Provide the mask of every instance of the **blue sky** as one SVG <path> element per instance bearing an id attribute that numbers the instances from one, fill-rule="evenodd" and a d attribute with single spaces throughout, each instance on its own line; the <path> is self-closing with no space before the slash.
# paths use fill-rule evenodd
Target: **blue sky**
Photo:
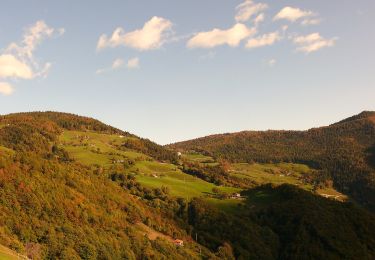
<path id="1" fill-rule="evenodd" d="M 27 111 L 62 111 L 89 116 L 162 144 L 218 133 L 246 130 L 289 129 L 304 129 L 329 124 L 365 110 L 375 110 L 375 15 L 375 4 L 374 0 L 254 1 L 220 1 L 216 0 L 184 1 L 39 1 L 3 0 L 0 5 L 0 114 Z"/>

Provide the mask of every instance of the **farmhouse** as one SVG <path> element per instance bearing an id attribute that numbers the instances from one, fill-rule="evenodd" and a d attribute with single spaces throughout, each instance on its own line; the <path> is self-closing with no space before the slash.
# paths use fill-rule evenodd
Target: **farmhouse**
<path id="1" fill-rule="evenodd" d="M 235 193 L 231 195 L 231 198 L 234 199 L 241 199 L 242 197 L 240 193 Z"/>
<path id="2" fill-rule="evenodd" d="M 184 245 L 183 240 L 177 239 L 176 239 L 172 242 L 176 245 L 179 246 L 183 246 Z"/>

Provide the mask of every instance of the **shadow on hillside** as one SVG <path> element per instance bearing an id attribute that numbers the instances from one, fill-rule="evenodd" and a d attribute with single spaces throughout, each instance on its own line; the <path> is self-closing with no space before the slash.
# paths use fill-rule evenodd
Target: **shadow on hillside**
<path id="1" fill-rule="evenodd" d="M 367 161 L 371 167 L 375 168 L 375 143 L 373 146 L 366 151 L 369 155 L 368 154 Z"/>

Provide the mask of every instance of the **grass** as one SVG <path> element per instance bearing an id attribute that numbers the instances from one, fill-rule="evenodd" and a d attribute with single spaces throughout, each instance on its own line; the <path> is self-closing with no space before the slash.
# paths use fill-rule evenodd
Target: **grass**
<path id="1" fill-rule="evenodd" d="M 165 186 L 169 188 L 173 196 L 188 198 L 199 197 L 212 194 L 212 189 L 216 187 L 223 192 L 228 193 L 233 193 L 238 191 L 239 189 L 228 187 L 219 187 L 211 183 L 209 183 L 198 178 L 184 173 L 178 169 L 175 165 L 161 163 L 153 161 L 144 161 L 138 162 L 133 166 L 131 170 L 136 173 L 137 180 L 144 186 L 153 188 Z"/>
<path id="2" fill-rule="evenodd" d="M 148 156 L 129 149 L 119 149 L 125 140 L 134 137 L 123 137 L 116 135 L 100 134 L 91 132 L 69 131 L 65 131 L 59 138 L 60 146 L 66 150 L 72 158 L 83 164 L 90 165 L 96 164 L 104 167 L 108 167 L 112 165 L 112 159 L 142 159 L 144 160 L 149 158 Z"/>
<path id="3" fill-rule="evenodd" d="M 303 183 L 301 179 L 304 174 L 309 174 L 312 170 L 307 165 L 290 163 L 264 164 L 257 164 L 259 163 L 252 164 L 242 163 L 232 164 L 232 169 L 230 173 L 235 176 L 241 178 L 245 178 L 249 179 L 253 181 L 258 185 L 270 183 L 278 185 L 284 184 L 288 184 L 295 185 L 299 187 L 308 191 L 312 191 L 314 187 L 310 184 Z M 347 196 L 339 192 L 333 188 L 324 188 L 316 191 L 318 194 L 326 197 L 335 198 L 336 200 L 343 201 L 347 200 Z"/>
<path id="4" fill-rule="evenodd" d="M 187 154 L 182 154 L 182 158 L 187 160 L 199 163 L 215 163 L 215 161 L 212 157 L 203 155 L 199 153 L 185 153 Z"/>
<path id="5" fill-rule="evenodd" d="M 306 174 L 312 171 L 308 166 L 300 164 L 287 163 L 267 164 L 260 164 L 256 163 L 252 164 L 244 163 L 236 163 L 238 164 L 233 164 L 230 173 L 231 174 L 236 177 L 249 179 L 253 181 L 259 185 L 269 183 L 278 184 L 282 184 L 286 183 L 288 184 L 297 185 L 305 189 L 310 190 L 312 189 L 311 185 L 305 184 L 301 181 L 301 177 Z"/>
<path id="6" fill-rule="evenodd" d="M 72 158 L 81 163 L 87 165 L 98 165 L 108 168 L 114 165 L 112 161 L 127 158 L 135 160 L 135 164 L 130 168 L 123 171 L 135 174 L 138 182 L 145 187 L 153 188 L 168 187 L 172 196 L 181 197 L 189 199 L 196 197 L 204 197 L 208 198 L 212 195 L 212 189 L 216 187 L 223 192 L 228 193 L 238 192 L 240 189 L 229 187 L 219 187 L 203 180 L 184 173 L 178 169 L 176 165 L 158 162 L 145 155 L 129 149 L 125 150 L 118 150 L 126 139 L 134 137 L 121 137 L 114 135 L 75 131 L 65 131 L 59 138 L 60 144 L 69 154 Z M 235 208 L 236 203 L 230 201 L 226 202 L 221 200 L 214 199 L 210 199 L 210 202 L 225 210 L 230 210 Z M 202 156 L 197 154 L 192 156 L 194 159 L 204 161 L 212 160 L 212 157 Z"/>
<path id="7" fill-rule="evenodd" d="M 102 134 L 89 132 L 71 131 L 66 131 L 59 137 L 60 144 L 69 154 L 72 158 L 81 163 L 87 165 L 99 165 L 106 168 L 114 167 L 113 160 L 120 160 L 131 159 L 135 161 L 135 165 L 125 171 L 130 173 L 134 173 L 138 182 L 145 187 L 153 188 L 168 187 L 172 196 L 181 197 L 185 198 L 189 200 L 195 197 L 204 197 L 209 203 L 226 212 L 235 212 L 242 202 L 237 200 L 231 199 L 220 200 L 212 197 L 212 188 L 217 187 L 221 192 L 228 193 L 232 193 L 240 191 L 240 189 L 229 187 L 221 187 L 184 173 L 174 165 L 155 161 L 150 157 L 132 150 L 122 148 L 121 144 L 128 138 L 134 137 L 121 137 L 117 135 Z M 300 180 L 303 175 L 312 171 L 308 166 L 300 164 L 285 163 L 271 164 L 255 164 L 239 163 L 237 164 L 232 164 L 231 174 L 237 177 L 250 179 L 259 185 L 268 183 L 272 183 L 278 185 L 286 183 L 296 185 L 307 190 L 312 190 L 312 186 L 304 183 Z M 196 153 L 189 153 L 181 156 L 191 161 L 207 164 L 216 164 L 212 157 Z M 318 191 L 318 193 L 338 196 L 343 195 L 334 190 L 323 189 Z M 14 151 L 0 146 L 0 152 L 11 153 Z M 253 197 L 260 202 L 263 195 Z"/>
<path id="8" fill-rule="evenodd" d="M 83 146 L 64 146 L 64 149 L 68 152 L 71 157 L 80 162 L 84 164 L 89 165 L 97 164 L 103 166 L 108 166 L 112 163 L 111 162 L 108 156 L 104 154 L 101 154 L 94 152 L 87 147 Z"/>

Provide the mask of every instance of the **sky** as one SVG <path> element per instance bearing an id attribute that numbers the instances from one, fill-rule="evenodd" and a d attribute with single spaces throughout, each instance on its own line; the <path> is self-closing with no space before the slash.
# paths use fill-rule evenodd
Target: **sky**
<path id="1" fill-rule="evenodd" d="M 375 1 L 371 0 L 282 0 L 276 1 L 172 0 L 144 1 L 113 0 L 107 1 L 90 0 L 72 1 L 2 0 L 0 4 L 0 114 L 31 111 L 61 111 L 92 117 L 119 128 L 163 144 L 195 138 L 211 134 L 251 130 L 284 129 L 302 130 L 330 124 L 365 110 L 375 110 Z"/>

